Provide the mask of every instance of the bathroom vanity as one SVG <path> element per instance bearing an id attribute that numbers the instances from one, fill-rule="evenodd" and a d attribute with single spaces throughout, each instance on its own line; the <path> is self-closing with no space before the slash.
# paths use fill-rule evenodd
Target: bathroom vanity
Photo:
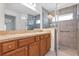
<path id="1" fill-rule="evenodd" d="M 50 49 L 51 45 L 51 34 L 52 33 L 48 32 L 44 31 L 46 32 L 37 32 L 33 33 L 35 32 L 31 33 L 27 33 L 15 34 L 1 35 L 0 38 L 0 55 L 3 56 L 42 56 L 46 54 Z"/>

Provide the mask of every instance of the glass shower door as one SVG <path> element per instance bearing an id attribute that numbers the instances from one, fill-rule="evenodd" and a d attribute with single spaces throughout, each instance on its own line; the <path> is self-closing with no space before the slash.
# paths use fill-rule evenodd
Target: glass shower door
<path id="1" fill-rule="evenodd" d="M 58 50 L 57 55 L 62 56 L 76 56 L 77 54 L 77 36 L 76 38 L 77 34 L 77 30 L 76 32 L 77 25 L 76 21 L 77 23 L 76 19 L 77 21 L 76 16 L 77 12 L 76 14 L 77 9 L 77 5 L 73 5 L 75 6 L 72 6 L 60 9 L 56 12 L 58 12 L 58 26 L 57 31 L 58 37 L 57 35 L 58 44 L 58 48 L 57 46 Z"/>

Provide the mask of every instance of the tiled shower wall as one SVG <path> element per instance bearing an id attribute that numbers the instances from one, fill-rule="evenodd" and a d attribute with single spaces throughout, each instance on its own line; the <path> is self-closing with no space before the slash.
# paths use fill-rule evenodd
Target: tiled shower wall
<path id="1" fill-rule="evenodd" d="M 77 10 L 77 5 L 73 6 L 72 6 L 59 10 L 59 15 L 65 15 L 63 14 L 73 13 L 73 19 L 69 20 L 61 21 L 58 23 L 58 33 L 59 47 L 62 48 L 64 46 L 69 48 L 76 49 L 77 49 L 77 37 L 76 39 L 77 34 L 76 30 L 77 26 L 76 22 L 77 20 L 77 16 L 76 18 L 77 14 L 76 12 Z"/>

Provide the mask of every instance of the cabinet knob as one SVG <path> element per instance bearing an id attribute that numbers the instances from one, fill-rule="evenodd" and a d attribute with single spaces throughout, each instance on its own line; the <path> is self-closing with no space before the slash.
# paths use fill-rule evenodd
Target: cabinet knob
<path id="1" fill-rule="evenodd" d="M 9 44 L 8 48 L 12 48 L 11 44 L 10 46 Z"/>

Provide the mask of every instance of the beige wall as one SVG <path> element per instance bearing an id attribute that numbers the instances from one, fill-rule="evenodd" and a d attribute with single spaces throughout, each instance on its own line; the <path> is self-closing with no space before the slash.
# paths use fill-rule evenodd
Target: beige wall
<path id="1" fill-rule="evenodd" d="M 0 3 L 0 30 L 4 30 L 5 32 L 6 29 L 4 16 L 5 6 L 3 3 Z"/>

